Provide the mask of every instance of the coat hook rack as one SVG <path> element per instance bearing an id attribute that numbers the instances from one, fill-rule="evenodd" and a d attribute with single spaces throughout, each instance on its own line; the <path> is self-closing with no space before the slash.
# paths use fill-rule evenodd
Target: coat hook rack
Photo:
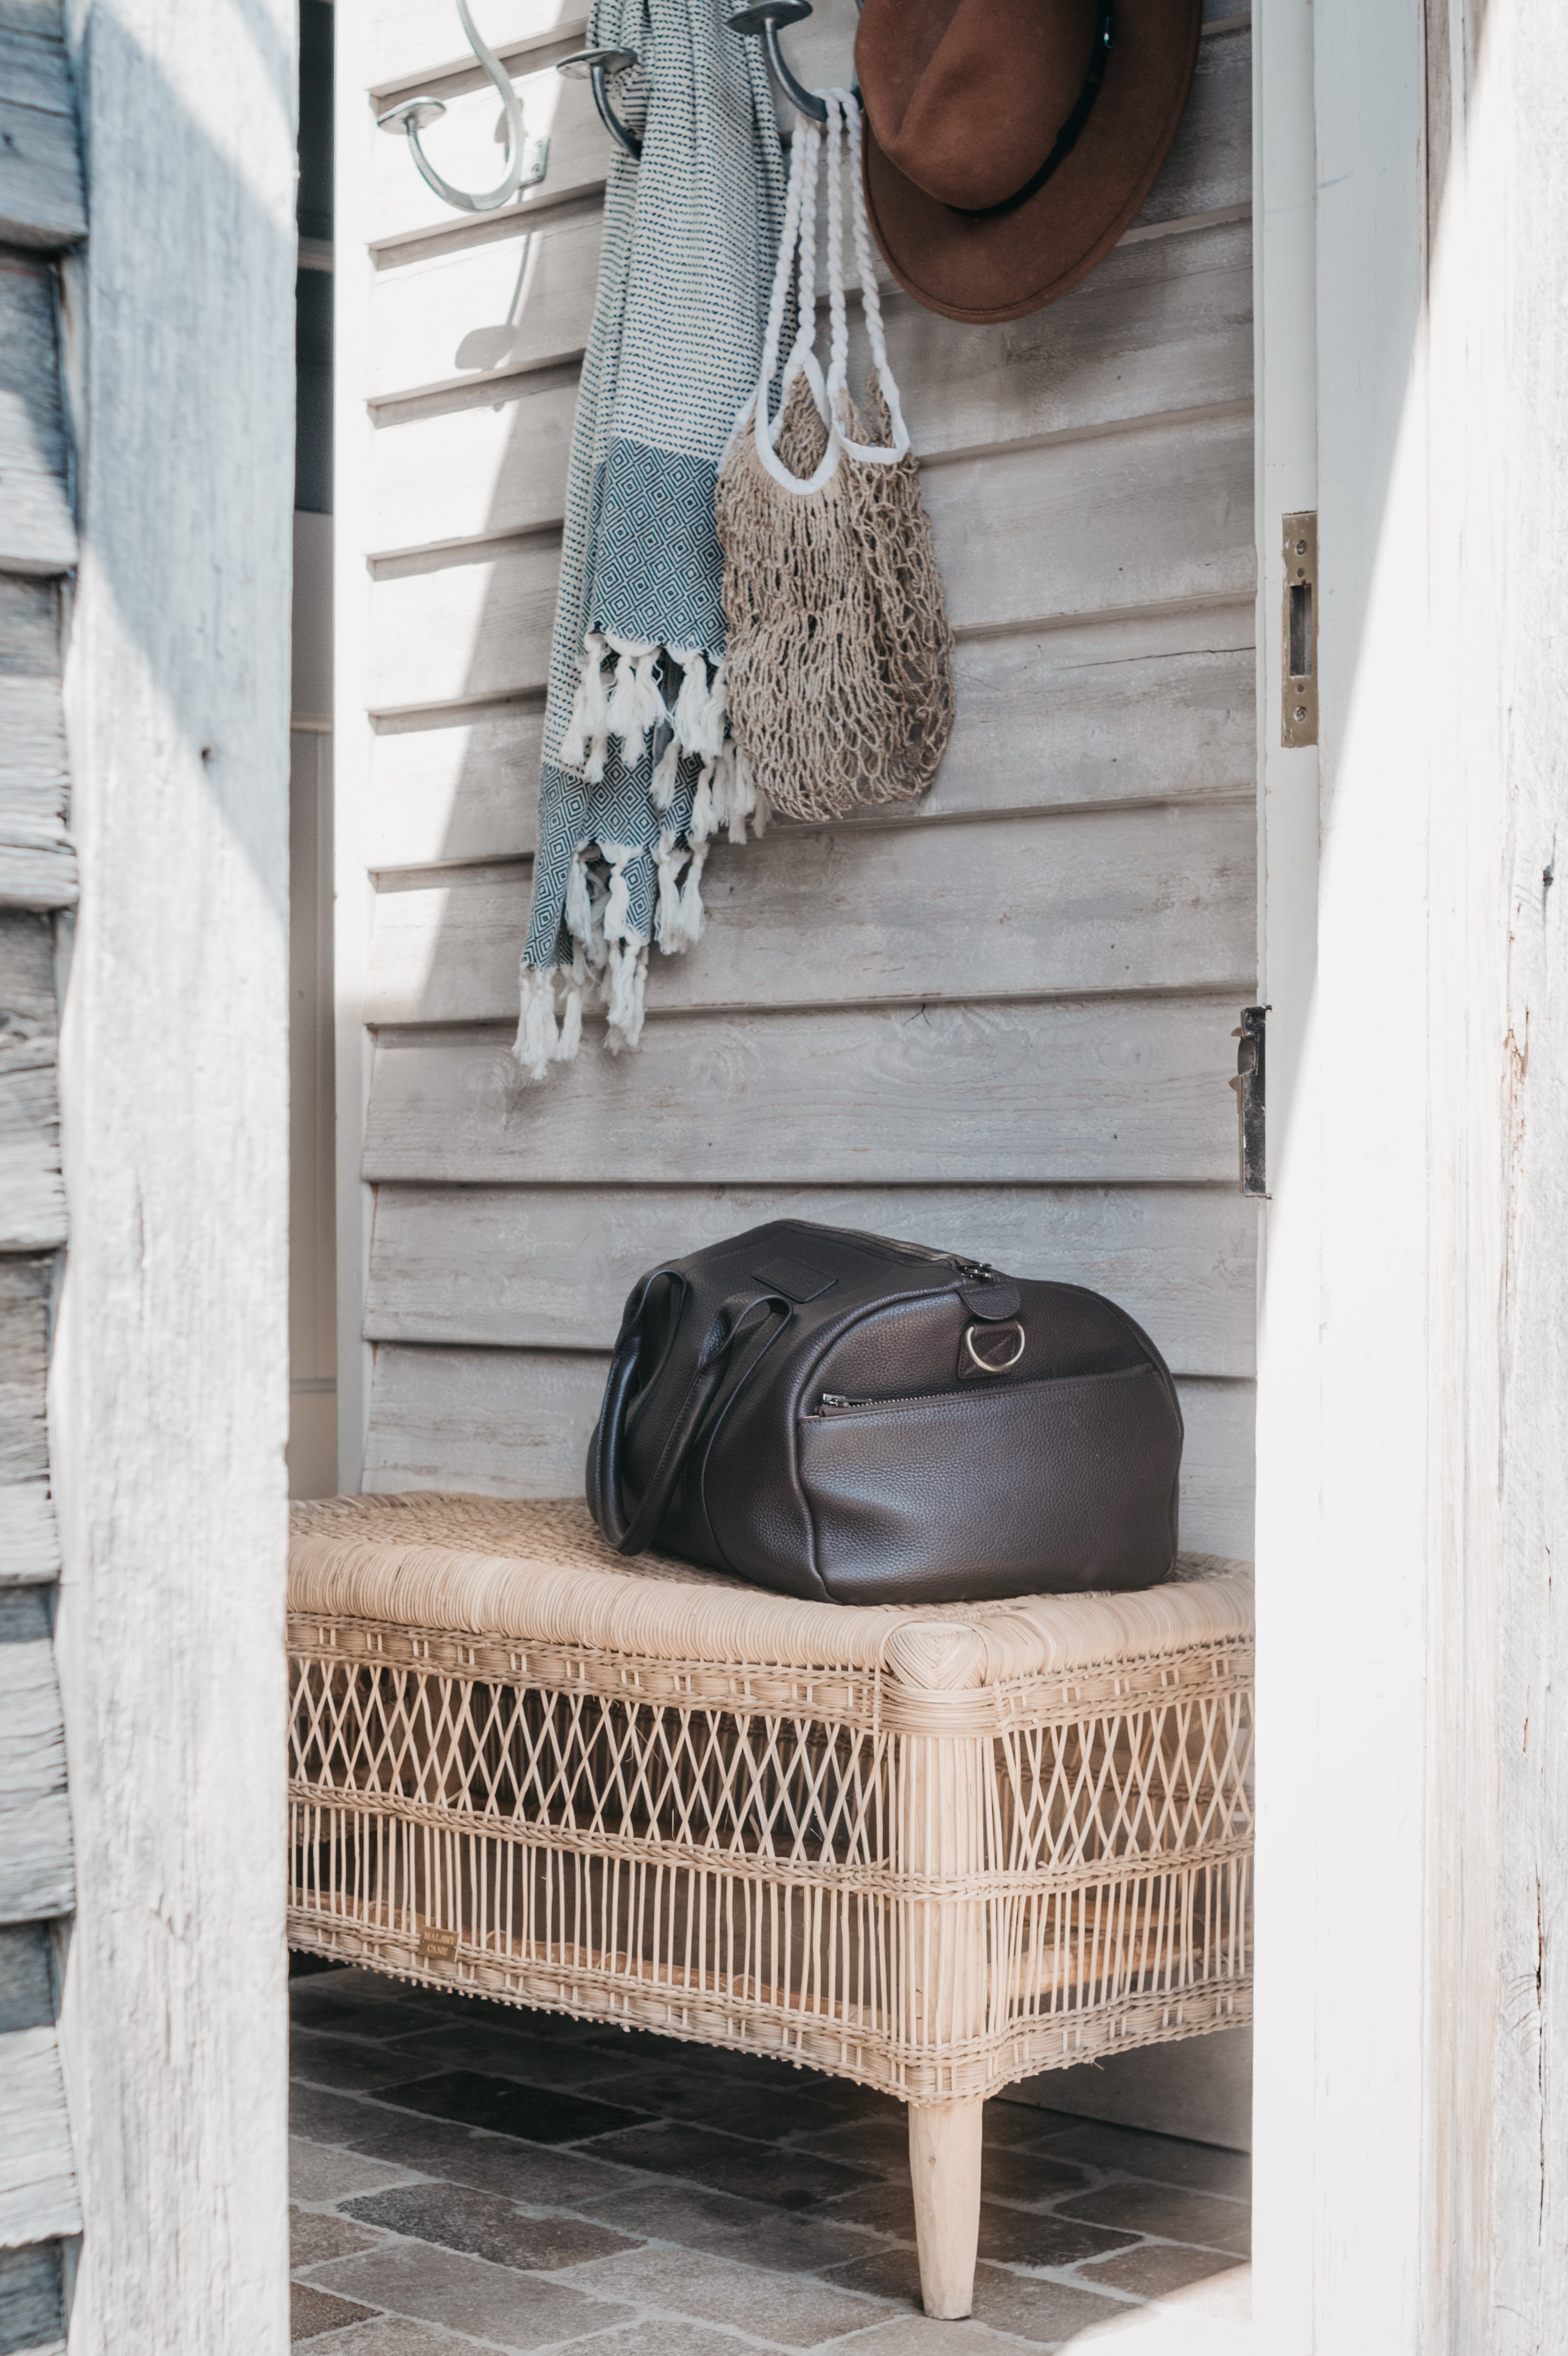
<path id="1" fill-rule="evenodd" d="M 796 24 L 814 14 L 810 0 L 758 0 L 758 5 L 750 5 L 727 17 L 728 27 L 742 35 L 761 38 L 768 76 L 776 92 L 804 116 L 821 125 L 827 122 L 827 111 L 824 100 L 799 81 L 783 56 L 778 36 L 780 27 Z"/>
<path id="2" fill-rule="evenodd" d="M 559 61 L 557 70 L 573 80 L 589 79 L 597 112 L 612 137 L 635 160 L 640 158 L 643 145 L 639 134 L 617 116 L 610 102 L 609 82 L 639 64 L 636 51 L 622 48 L 586 48 Z"/>
<path id="3" fill-rule="evenodd" d="M 377 119 L 380 130 L 406 134 L 416 167 L 430 188 L 448 205 L 466 213 L 488 213 L 507 203 L 522 187 L 543 180 L 548 166 L 549 139 L 527 135 L 521 103 L 511 78 L 480 36 L 464 0 L 456 0 L 457 11 L 471 48 L 503 100 L 507 130 L 507 170 L 498 187 L 487 192 L 473 194 L 453 187 L 431 166 L 421 146 L 420 131 L 446 113 L 445 102 L 427 92 L 402 101 Z"/>

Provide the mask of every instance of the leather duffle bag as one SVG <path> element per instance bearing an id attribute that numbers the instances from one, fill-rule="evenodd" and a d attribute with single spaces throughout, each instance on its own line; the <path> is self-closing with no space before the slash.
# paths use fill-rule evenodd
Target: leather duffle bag
<path id="1" fill-rule="evenodd" d="M 779 1220 L 648 1271 L 628 1299 L 587 1464 L 587 1503 L 604 1538 L 626 1556 L 651 1548 L 790 1595 L 853 1604 L 928 1602 L 1148 1587 L 1170 1576 L 1176 1557 L 1182 1420 L 1170 1373 L 1148 1336 L 1114 1302 L 1076 1284 L 1015 1279 L 959 1257 L 844 1229 Z"/>

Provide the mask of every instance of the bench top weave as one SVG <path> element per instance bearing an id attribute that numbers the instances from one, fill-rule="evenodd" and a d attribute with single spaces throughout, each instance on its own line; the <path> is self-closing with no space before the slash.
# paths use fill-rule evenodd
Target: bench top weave
<path id="1" fill-rule="evenodd" d="M 581 1500 L 509 1500 L 421 1493 L 304 1502 L 292 1508 L 290 1612 L 531 1644 L 580 1645 L 650 1660 L 891 1671 L 902 1683 L 950 1689 L 1002 1685 L 1074 1670 L 1246 1644 L 1253 1631 L 1253 1591 L 1246 1565 L 1184 1555 L 1175 1581 L 1138 1593 L 1029 1597 L 973 1604 L 846 1606 L 780 1597 L 720 1574 L 652 1554 L 627 1560 L 604 1544 Z"/>

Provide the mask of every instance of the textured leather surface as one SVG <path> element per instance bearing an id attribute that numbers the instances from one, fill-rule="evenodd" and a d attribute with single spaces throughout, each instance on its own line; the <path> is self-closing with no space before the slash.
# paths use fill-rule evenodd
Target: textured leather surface
<path id="1" fill-rule="evenodd" d="M 1083 1288 L 1011 1278 L 854 1232 L 778 1221 L 650 1272 L 631 1295 L 588 1463 L 588 1502 L 604 1536 L 631 1552 L 645 1545 L 782 1592 L 845 1602 L 934 1601 L 1154 1585 L 1175 1562 L 1181 1419 L 1169 1374 L 1149 1338 L 1115 1304 Z M 963 1337 L 980 1320 L 987 1355 L 1010 1355 L 1014 1318 L 1026 1337 L 1017 1364 L 994 1376 L 974 1368 Z M 825 1392 L 859 1404 L 825 1407 Z"/>

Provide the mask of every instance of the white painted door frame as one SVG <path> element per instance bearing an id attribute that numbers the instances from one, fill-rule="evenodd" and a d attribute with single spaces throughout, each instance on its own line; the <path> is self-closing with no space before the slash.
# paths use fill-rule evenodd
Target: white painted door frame
<path id="1" fill-rule="evenodd" d="M 1568 340 L 1562 325 L 1568 224 L 1568 21 L 1549 0 L 1255 0 L 1260 778 L 1271 1183 L 1260 1315 L 1258 1515 L 1260 1723 L 1255 2157 L 1257 2347 L 1268 2356 L 1533 2356 L 1568 2342 L 1568 2189 L 1556 2053 L 1565 1834 L 1551 1548 L 1568 1510 L 1568 1059 L 1552 1016 L 1565 987 L 1555 854 L 1568 841 L 1561 658 L 1553 635 L 1568 517 Z M 1298 507 L 1318 513 L 1320 734 L 1317 755 L 1279 747 L 1280 516 Z"/>

